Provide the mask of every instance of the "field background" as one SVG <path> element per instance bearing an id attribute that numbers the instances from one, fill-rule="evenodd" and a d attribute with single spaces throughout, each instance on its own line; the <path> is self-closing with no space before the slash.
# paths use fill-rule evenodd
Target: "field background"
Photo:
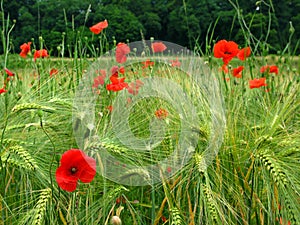
<path id="1" fill-rule="evenodd" d="M 233 1 L 215 0 L 158 1 L 142 0 L 103 1 L 1 0 L 1 26 L 0 59 L 2 68 L 0 82 L 8 92 L 0 94 L 0 212 L 0 225 L 43 224 L 109 224 L 144 225 L 153 224 L 188 225 L 211 224 L 254 225 L 300 224 L 300 70 L 299 56 L 300 18 L 300 0 Z M 114 51 L 119 42 L 129 43 L 146 39 L 168 41 L 187 47 L 211 70 L 211 79 L 217 83 L 220 89 L 218 93 L 222 96 L 225 119 L 224 133 L 218 154 L 206 170 L 201 167 L 203 150 L 212 136 L 209 109 L 200 106 L 209 104 L 208 98 L 176 68 L 157 63 L 153 67 L 145 68 L 149 76 L 163 76 L 172 79 L 185 88 L 188 95 L 197 97 L 192 99 L 202 120 L 193 125 L 200 136 L 195 153 L 190 161 L 170 179 L 165 179 L 162 174 L 160 183 L 143 186 L 124 185 L 111 181 L 98 173 L 91 183 L 85 184 L 80 182 L 76 190 L 70 193 L 60 189 L 55 180 L 55 173 L 63 153 L 72 148 L 79 148 L 74 136 L 73 116 L 75 92 L 81 79 L 101 55 L 108 51 Z M 103 141 L 100 147 L 127 160 L 137 163 L 152 163 L 173 152 L 179 139 L 180 114 L 169 104 L 159 99 L 141 101 L 134 106 L 128 121 L 137 137 L 149 137 L 149 125 L 159 107 L 168 109 L 169 115 L 162 122 L 166 125 L 166 133 L 161 144 L 155 149 L 154 154 L 136 155 L 134 151 L 116 140 L 110 124 L 111 113 L 109 106 L 119 94 L 107 91 L 104 84 L 98 89 L 96 123 L 99 134 Z M 222 60 L 214 57 L 213 50 L 215 43 L 221 39 L 234 40 L 241 48 L 251 46 L 251 55 L 244 62 L 234 58 L 229 64 L 229 73 L 222 72 Z M 141 63 L 125 69 L 125 81 L 129 83 L 145 76 Z M 91 33 L 89 27 L 106 19 L 110 25 L 98 35 Z M 265 77 L 267 86 L 249 89 L 249 80 Z M 32 42 L 31 51 L 26 59 L 20 57 L 20 44 Z M 279 73 L 260 73 L 260 68 L 266 65 L 277 65 Z M 34 51 L 46 48 L 50 57 L 33 59 Z M 231 68 L 244 65 L 242 78 L 236 78 L 231 73 Z M 151 53 L 138 60 L 153 59 Z M 8 77 L 5 68 L 13 72 L 14 77 Z M 55 75 L 49 76 L 52 69 L 58 70 Z M 105 84 L 110 83 L 107 75 Z"/>

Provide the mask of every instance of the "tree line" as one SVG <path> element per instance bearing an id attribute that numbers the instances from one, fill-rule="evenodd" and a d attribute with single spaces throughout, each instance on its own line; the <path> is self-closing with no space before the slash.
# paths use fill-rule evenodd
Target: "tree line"
<path id="1" fill-rule="evenodd" d="M 266 53 L 281 53 L 288 50 L 293 53 L 299 53 L 300 23 L 300 0 L 226 0 L 106 0 L 90 0 L 86 1 L 78 0 L 2 0 L 4 13 L 1 17 L 1 24 L 2 28 L 9 18 L 9 25 L 16 25 L 10 34 L 12 51 L 18 54 L 20 45 L 25 42 L 32 41 L 37 45 L 39 37 L 43 37 L 45 46 L 52 54 L 57 54 L 57 47 L 63 44 L 71 46 L 78 40 L 78 35 L 94 43 L 98 41 L 97 37 L 90 32 L 89 27 L 107 18 L 109 25 L 104 32 L 109 44 L 113 44 L 113 41 L 118 42 L 134 41 L 151 38 L 173 42 L 191 48 L 196 47 L 204 53 L 210 51 L 214 40 L 226 39 L 233 40 L 241 45 L 258 45 L 253 47 L 260 47 L 260 42 Z M 2 42 L 0 50 L 3 54 Z"/>

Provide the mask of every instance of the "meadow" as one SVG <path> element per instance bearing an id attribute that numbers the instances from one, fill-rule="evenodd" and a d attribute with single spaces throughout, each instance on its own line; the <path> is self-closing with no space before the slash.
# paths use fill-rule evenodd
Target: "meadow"
<path id="1" fill-rule="evenodd" d="M 163 225 L 235 224 L 248 225 L 300 224 L 300 67 L 299 58 L 289 46 L 280 55 L 262 54 L 268 43 L 258 40 L 245 38 L 245 43 L 236 43 L 232 40 L 213 40 L 208 36 L 206 42 L 206 52 L 200 51 L 198 46 L 191 50 L 168 41 L 151 39 L 134 42 L 118 41 L 110 42 L 104 34 L 111 21 L 104 20 L 89 28 L 92 34 L 99 37 L 99 44 L 91 44 L 78 33 L 74 46 L 66 46 L 63 33 L 57 55 L 51 55 L 42 36 L 37 41 L 29 40 L 21 46 L 19 55 L 11 53 L 10 40 L 11 24 L 2 24 L 2 41 L 4 53 L 0 58 L 3 66 L 0 77 L 0 139 L 0 207 L 1 215 L 0 224 L 64 224 Z M 211 25 L 210 35 L 214 31 Z"/>

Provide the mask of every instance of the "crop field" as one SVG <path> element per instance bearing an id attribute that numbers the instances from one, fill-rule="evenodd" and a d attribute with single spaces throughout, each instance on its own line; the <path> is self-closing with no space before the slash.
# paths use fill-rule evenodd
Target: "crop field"
<path id="1" fill-rule="evenodd" d="M 99 224 L 104 225 L 182 225 L 216 224 L 267 225 L 295 225 L 300 223 L 300 69 L 299 56 L 288 50 L 282 54 L 261 54 L 264 43 L 258 40 L 240 43 L 220 37 L 208 43 L 204 53 L 197 44 L 193 50 L 171 42 L 153 38 L 149 40 L 110 42 L 104 32 L 110 25 L 110 20 L 104 20 L 88 28 L 95 37 L 99 36 L 99 43 L 90 45 L 78 34 L 75 46 L 64 46 L 64 38 L 55 53 L 48 51 L 45 39 L 41 36 L 34 42 L 29 40 L 21 45 L 18 53 L 12 52 L 9 43 L 12 26 L 7 22 L 1 26 L 3 53 L 0 57 L 3 68 L 0 75 L 0 225 L 58 224 L 67 225 Z M 2 20 L 9 21 L 2 13 Z"/>

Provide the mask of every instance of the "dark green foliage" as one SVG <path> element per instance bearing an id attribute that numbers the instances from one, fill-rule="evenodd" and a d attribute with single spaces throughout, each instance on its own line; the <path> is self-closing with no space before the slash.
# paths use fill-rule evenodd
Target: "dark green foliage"
<path id="1" fill-rule="evenodd" d="M 11 36 L 13 43 L 13 50 L 18 53 L 20 44 L 30 41 L 33 37 L 36 41 L 42 35 L 49 51 L 55 52 L 57 47 L 61 41 L 60 33 L 81 30 L 83 26 L 87 28 L 105 19 L 109 20 L 109 26 L 106 34 L 110 41 L 114 35 L 117 42 L 121 42 L 141 40 L 141 32 L 147 40 L 151 37 L 177 43 L 191 48 L 196 45 L 203 47 L 209 26 L 218 20 L 213 36 L 214 40 L 225 39 L 230 39 L 240 43 L 245 43 L 245 34 L 241 28 L 236 10 L 231 3 L 238 4 L 240 15 L 245 19 L 245 25 L 249 27 L 252 35 L 259 40 L 268 42 L 268 53 L 277 53 L 283 51 L 290 40 L 289 51 L 300 53 L 297 45 L 300 35 L 300 0 L 290 0 L 286 1 L 274 0 L 261 1 L 247 0 L 232 1 L 214 0 L 138 0 L 91 0 L 87 1 L 75 0 L 10 0 L 4 0 L 5 18 L 17 21 Z M 86 33 L 79 37 L 91 36 L 85 28 Z M 69 35 L 69 44 L 78 39 L 71 40 Z M 0 53 L 3 51 L 1 42 Z M 291 35 L 294 28 L 294 33 Z"/>

